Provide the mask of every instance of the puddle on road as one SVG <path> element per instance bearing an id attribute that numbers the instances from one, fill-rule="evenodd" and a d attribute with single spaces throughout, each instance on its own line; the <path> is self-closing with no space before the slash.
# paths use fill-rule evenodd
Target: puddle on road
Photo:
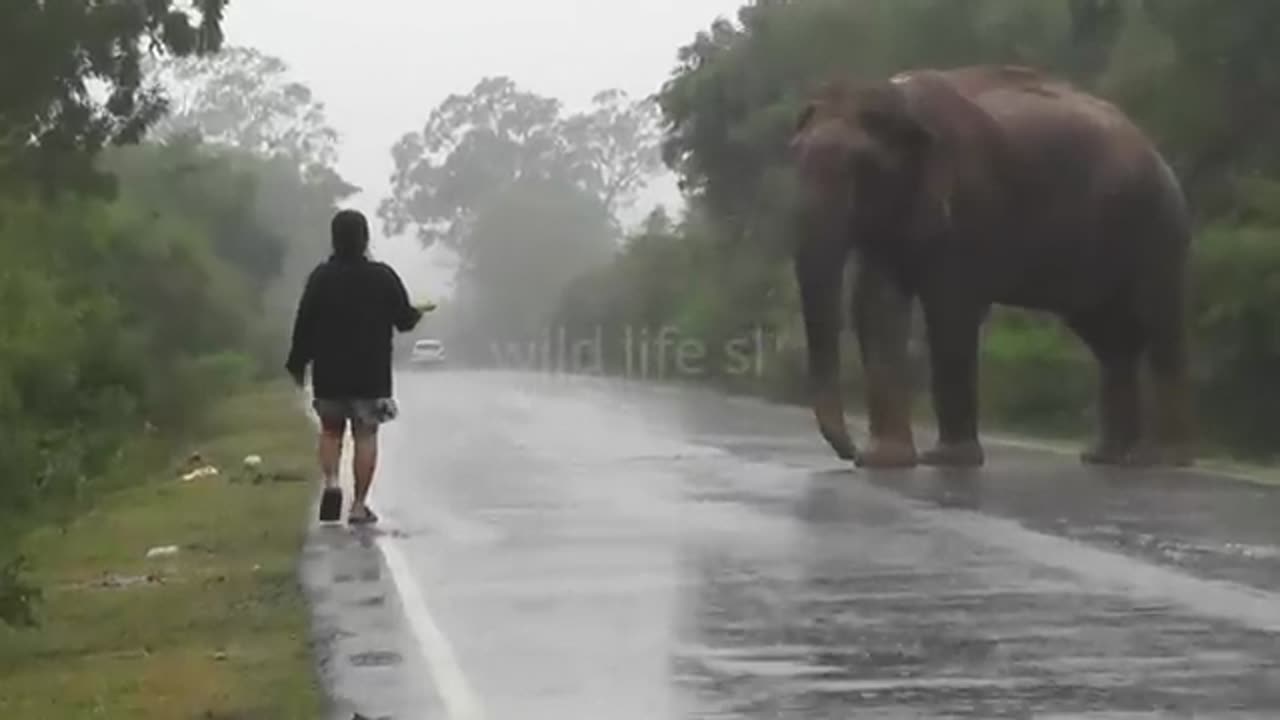
<path id="1" fill-rule="evenodd" d="M 392 651 L 371 651 L 369 652 L 359 653 L 349 656 L 349 660 L 352 665 L 359 667 L 391 667 L 400 665 L 403 661 L 403 657 L 399 653 Z"/>

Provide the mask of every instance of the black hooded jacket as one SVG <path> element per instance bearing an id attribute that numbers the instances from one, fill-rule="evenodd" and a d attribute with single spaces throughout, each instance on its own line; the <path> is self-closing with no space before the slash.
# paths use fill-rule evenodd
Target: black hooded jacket
<path id="1" fill-rule="evenodd" d="M 286 369 L 296 378 L 302 378 L 309 363 L 312 367 L 313 396 L 322 399 L 374 399 L 392 397 L 392 340 L 394 331 L 408 332 L 420 322 L 423 313 L 412 306 L 402 281 L 390 266 L 364 257 L 348 258 L 334 256 L 318 266 L 309 277 L 298 307 Z"/>

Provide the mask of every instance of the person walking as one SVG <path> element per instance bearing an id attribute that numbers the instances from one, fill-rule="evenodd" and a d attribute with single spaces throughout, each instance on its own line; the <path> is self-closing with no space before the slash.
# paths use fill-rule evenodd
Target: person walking
<path id="1" fill-rule="evenodd" d="M 342 497 L 338 477 L 345 434 L 349 426 L 354 446 L 352 464 L 355 486 L 347 520 L 352 524 L 377 523 L 378 517 L 366 503 L 377 465 L 379 425 L 394 419 L 398 413 L 392 389 L 392 340 L 395 331 L 408 332 L 417 326 L 424 313 L 434 308 L 430 303 L 414 306 L 399 276 L 389 265 L 368 258 L 370 233 L 366 217 L 356 210 L 341 210 L 331 221 L 332 254 L 310 273 L 298 305 L 286 367 L 295 384 L 304 387 L 307 367 L 311 367 L 312 403 L 321 425 L 318 443 L 318 458 L 325 485 L 319 514 L 322 523 L 340 520 Z"/>

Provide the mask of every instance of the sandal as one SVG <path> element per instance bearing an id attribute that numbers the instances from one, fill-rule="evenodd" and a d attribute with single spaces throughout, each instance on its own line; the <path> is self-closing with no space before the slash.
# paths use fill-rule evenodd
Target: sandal
<path id="1" fill-rule="evenodd" d="M 324 489 L 322 495 L 319 510 L 319 518 L 321 522 L 327 523 L 338 522 L 341 516 L 342 495 L 342 491 L 338 486 Z"/>
<path id="2" fill-rule="evenodd" d="M 358 524 L 370 524 L 377 523 L 379 519 L 377 515 L 370 509 L 366 506 L 360 506 L 359 509 L 354 508 L 349 512 L 348 519 L 349 524 L 355 525 Z"/>

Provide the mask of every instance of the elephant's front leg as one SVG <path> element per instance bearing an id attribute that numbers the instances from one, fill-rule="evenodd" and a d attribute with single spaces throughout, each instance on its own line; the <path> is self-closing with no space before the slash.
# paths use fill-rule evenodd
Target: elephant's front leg
<path id="1" fill-rule="evenodd" d="M 880 268 L 871 263 L 860 262 L 853 294 L 853 317 L 860 347 L 871 438 L 869 446 L 858 454 L 857 461 L 860 466 L 885 468 L 914 466 L 918 460 L 911 427 L 909 365 L 907 352 L 911 321 L 910 297 Z"/>
<path id="2" fill-rule="evenodd" d="M 933 403 L 938 424 L 939 438 L 935 448 L 923 454 L 921 461 L 927 466 L 980 467 L 984 462 L 984 453 L 978 438 L 977 403 L 979 330 L 988 309 L 979 303 L 949 296 L 924 298 L 924 308 L 930 352 Z"/>

